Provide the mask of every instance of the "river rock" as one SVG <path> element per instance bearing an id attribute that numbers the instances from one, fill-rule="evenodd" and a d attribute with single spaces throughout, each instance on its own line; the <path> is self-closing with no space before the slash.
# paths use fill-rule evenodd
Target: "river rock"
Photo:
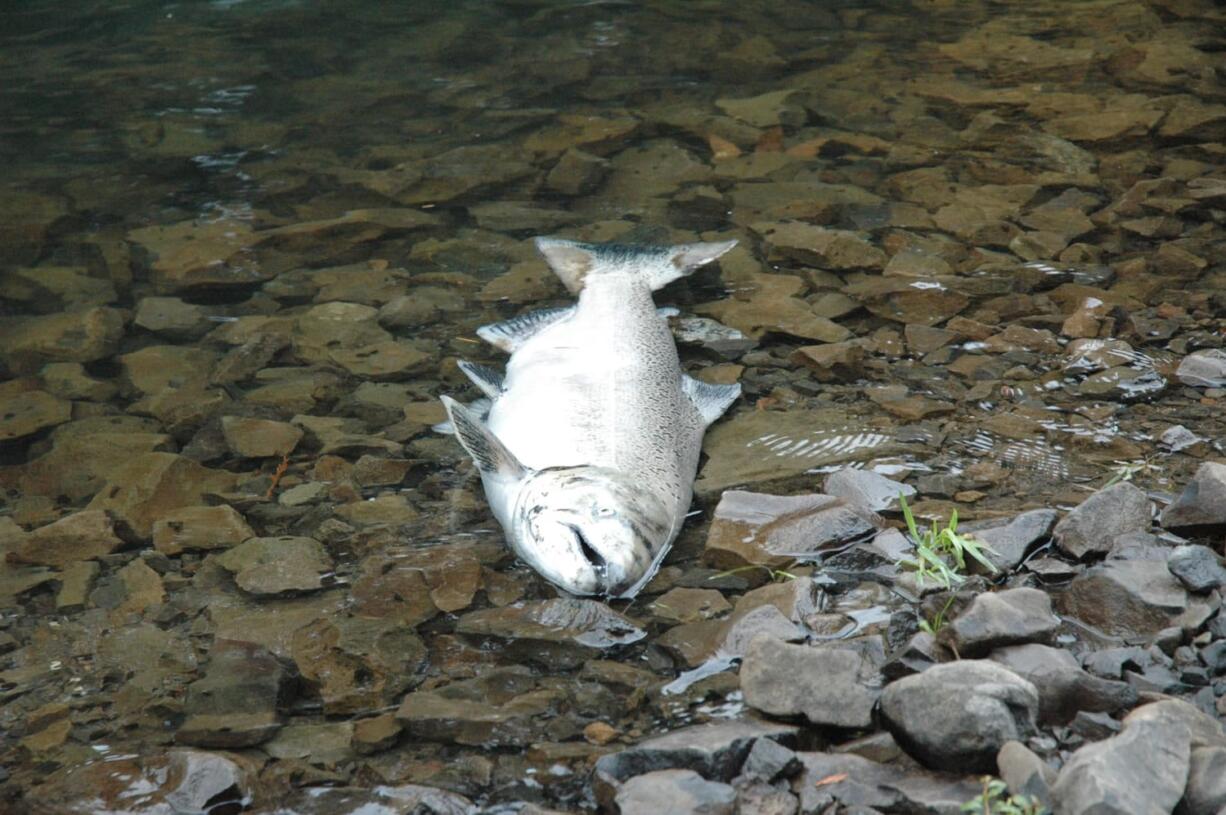
<path id="1" fill-rule="evenodd" d="M 489 669 L 475 679 L 454 682 L 432 690 L 420 690 L 406 695 L 396 714 L 409 734 L 418 739 L 476 746 L 524 746 L 540 739 L 549 720 L 556 716 L 564 698 L 563 692 L 536 688 L 535 681 L 526 668 Z"/>
<path id="2" fill-rule="evenodd" d="M 792 259 L 809 266 L 826 269 L 846 270 L 863 268 L 880 269 L 886 265 L 886 254 L 853 232 L 828 228 L 794 221 L 779 223 L 754 223 L 751 228 L 765 240 L 772 254 Z"/>
<path id="3" fill-rule="evenodd" d="M 228 505 L 211 506 L 185 507 L 171 511 L 154 522 L 152 533 L 154 548 L 167 555 L 177 555 L 187 551 L 229 549 L 256 535 L 242 515 Z"/>
<path id="4" fill-rule="evenodd" d="M 1219 747 L 1198 747 L 1191 751 L 1188 777 L 1182 805 L 1189 814 L 1196 815 L 1214 815 L 1226 808 L 1226 748 Z"/>
<path id="5" fill-rule="evenodd" d="M 1061 613 L 1073 617 L 1107 634 L 1124 637 L 1139 637 L 1148 636 L 1172 625 L 1174 620 L 1188 608 L 1188 597 L 1185 589 L 1168 570 L 1165 562 L 1150 560 L 1109 560 L 1087 570 L 1077 577 L 1057 600 Z"/>
<path id="6" fill-rule="evenodd" d="M 791 716 L 802 714 L 814 725 L 861 729 L 870 728 L 880 680 L 873 665 L 857 652 L 833 647 L 794 646 L 765 636 L 758 636 L 750 643 L 743 659 L 740 673 L 742 690 L 747 704 L 770 715 Z"/>
<path id="7" fill-rule="evenodd" d="M 963 529 L 972 539 L 988 544 L 982 553 L 1001 572 L 1009 572 L 1016 568 L 1036 546 L 1048 536 L 1059 517 L 1058 511 L 1051 509 L 1037 509 L 1021 513 L 1003 526 L 991 526 L 984 528 L 969 525 Z M 982 573 L 986 571 L 977 560 L 969 563 L 973 572 Z"/>
<path id="8" fill-rule="evenodd" d="M 269 815 L 387 815 L 403 813 L 421 813 L 425 815 L 470 815 L 476 810 L 471 801 L 463 796 L 447 790 L 411 784 L 399 785 L 380 784 L 373 787 L 332 787 L 314 786 L 298 789 L 288 794 L 272 808 L 268 810 Z M 526 808 L 519 811 L 527 815 L 535 815 Z"/>
<path id="9" fill-rule="evenodd" d="M 24 390 L 0 395 L 0 444 L 8 441 L 25 437 L 69 421 L 72 416 L 72 406 L 70 402 L 41 390 Z"/>
<path id="10" fill-rule="evenodd" d="M 34 373 L 44 365 L 53 362 L 92 362 L 113 355 L 123 334 L 125 322 L 124 311 L 107 307 L 98 307 L 82 311 L 57 313 L 38 317 L 0 317 L 0 359 L 16 373 Z"/>
<path id="11" fill-rule="evenodd" d="M 716 569 L 731 569 L 753 564 L 781 569 L 796 559 L 866 534 L 875 528 L 870 513 L 834 496 L 818 494 L 799 496 L 778 496 L 731 490 L 724 493 L 717 506 L 707 538 L 704 560 Z"/>
<path id="12" fill-rule="evenodd" d="M 1181 722 L 1144 714 L 1144 706 L 1125 719 L 1122 732 L 1114 737 L 1082 747 L 1068 759 L 1052 789 L 1053 806 L 1057 812 L 1078 815 L 1086 814 L 1153 815 L 1172 812 L 1182 796 L 1188 776 L 1190 761 L 1190 733 Z"/>
<path id="13" fill-rule="evenodd" d="M 1186 545 L 1172 549 L 1166 563 L 1170 572 L 1180 580 L 1188 590 L 1194 593 L 1204 593 L 1226 585 L 1226 570 L 1220 557 L 1207 547 L 1198 545 Z"/>
<path id="14" fill-rule="evenodd" d="M 852 504 L 870 512 L 878 512 L 898 507 L 899 495 L 909 498 L 916 494 L 916 487 L 898 482 L 872 471 L 852 468 L 845 468 L 830 474 L 826 479 L 823 488 L 826 494 L 845 499 Z"/>
<path id="15" fill-rule="evenodd" d="M 262 271 L 250 249 L 259 239 L 250 224 L 235 220 L 219 219 L 199 222 L 186 221 L 171 225 L 146 227 L 129 232 L 128 240 L 144 248 L 152 259 L 150 265 L 151 276 L 158 293 L 171 294 L 199 287 L 245 285 L 254 285 L 270 278 L 271 274 Z"/>
<path id="16" fill-rule="evenodd" d="M 982 660 L 962 660 L 934 666 L 919 674 L 904 677 L 887 686 L 881 697 L 881 710 L 885 724 L 908 753 L 930 767 L 958 772 L 990 772 L 995 766 L 995 756 L 1006 741 L 1027 739 L 1036 733 L 1035 719 L 1039 708 L 1039 694 L 1034 685 L 998 664 Z"/>
<path id="17" fill-rule="evenodd" d="M 48 525 L 40 527 L 21 537 L 10 548 L 10 557 L 19 562 L 63 568 L 78 561 L 91 560 L 116 551 L 126 545 L 116 532 L 114 520 L 105 511 L 89 510 L 69 515 Z"/>
<path id="18" fill-rule="evenodd" d="M 274 595 L 312 591 L 321 588 L 324 575 L 332 572 L 332 561 L 323 545 L 311 538 L 285 536 L 275 537 L 251 538 L 216 557 L 217 563 L 233 574 L 236 584 L 248 593 L 256 595 Z"/>
<path id="19" fill-rule="evenodd" d="M 1028 644 L 999 648 L 992 652 L 990 658 L 1032 683 L 1039 692 L 1039 723 L 1044 724 L 1065 724 L 1080 711 L 1111 712 L 1129 708 L 1136 703 L 1137 691 L 1126 682 L 1108 680 L 1094 676 L 1083 670 L 1071 652 L 1041 644 Z"/>
<path id="20" fill-rule="evenodd" d="M 1176 372 L 1176 376 L 1183 384 L 1195 387 L 1210 388 L 1226 388 L 1226 351 L 1214 348 L 1197 351 L 1183 358 Z"/>
<path id="21" fill-rule="evenodd" d="M 184 706 L 185 720 L 175 734 L 175 740 L 182 744 L 228 749 L 251 746 L 269 740 L 280 727 L 277 710 L 286 697 L 287 674 L 277 659 L 260 645 L 230 640 L 214 640 L 205 676 L 189 685 Z"/>
<path id="22" fill-rule="evenodd" d="M 1200 465 L 1193 477 L 1183 491 L 1161 514 L 1160 522 L 1163 527 L 1173 529 L 1208 527 L 1218 529 L 1226 526 L 1226 463 L 1206 462 Z"/>
<path id="23" fill-rule="evenodd" d="M 974 779 L 918 771 L 900 762 L 878 763 L 856 754 L 801 752 L 796 755 L 803 765 L 803 772 L 793 779 L 792 788 L 799 796 L 801 811 L 807 813 L 838 811 L 859 812 L 960 812 L 963 804 L 982 792 L 982 786 Z M 966 767 L 959 772 L 964 776 Z"/>
<path id="24" fill-rule="evenodd" d="M 221 426 L 224 439 L 231 452 L 237 456 L 247 458 L 282 457 L 287 456 L 292 452 L 304 435 L 304 430 L 292 424 L 264 419 L 231 416 L 222 416 Z"/>
<path id="25" fill-rule="evenodd" d="M 155 452 L 136 456 L 111 473 L 107 483 L 94 497 L 86 509 L 109 511 L 129 524 L 142 539 L 151 537 L 153 524 L 173 510 L 188 506 L 204 505 L 206 495 L 229 492 L 237 479 L 231 473 L 206 468 L 182 456 Z"/>
<path id="26" fill-rule="evenodd" d="M 952 645 L 961 657 L 980 657 L 999 647 L 1032 642 L 1048 643 L 1053 639 L 1061 623 L 1052 611 L 1051 600 L 1046 592 L 1030 588 L 1016 588 L 998 592 L 978 594 L 971 602 L 950 624 L 941 630 L 939 639 Z"/>
<path id="27" fill-rule="evenodd" d="M 692 770 L 658 770 L 629 779 L 618 792 L 615 799 L 615 810 L 622 815 L 657 815 L 662 812 L 684 815 L 733 815 L 737 796 L 735 790 L 730 785 L 706 780 Z"/>
<path id="28" fill-rule="evenodd" d="M 471 612 L 460 619 L 456 626 L 456 632 L 503 641 L 503 649 L 523 657 L 545 662 L 576 666 L 585 659 L 596 657 L 604 649 L 636 642 L 646 636 L 646 632 L 633 621 L 597 601 L 578 598 L 559 598 L 550 600 Z"/>
<path id="29" fill-rule="evenodd" d="M 699 589 L 683 587 L 675 587 L 648 605 L 648 609 L 655 617 L 674 623 L 688 623 L 706 620 L 721 616 L 732 608 L 721 592 L 713 589 Z"/>
<path id="30" fill-rule="evenodd" d="M 1010 741 L 1003 746 L 997 756 L 996 762 L 1000 778 L 1006 782 L 1011 795 L 1028 796 L 1051 808 L 1051 787 L 1056 781 L 1058 772 L 1020 742 Z"/>
<path id="31" fill-rule="evenodd" d="M 850 330 L 816 313 L 811 305 L 798 296 L 806 288 L 803 279 L 792 275 L 756 274 L 742 285 L 734 297 L 696 306 L 694 310 L 698 314 L 711 317 L 742 332 L 753 340 L 759 340 L 769 331 L 827 343 L 840 342 L 852 337 Z"/>
<path id="32" fill-rule="evenodd" d="M 215 327 L 215 323 L 209 320 L 208 315 L 204 307 L 186 302 L 177 297 L 145 297 L 139 301 L 133 322 L 137 326 L 167 339 L 178 341 L 189 341 L 198 339 Z"/>
<path id="33" fill-rule="evenodd" d="M 1130 482 L 1122 481 L 1091 495 L 1056 525 L 1053 534 L 1058 546 L 1073 557 L 1081 558 L 1088 554 L 1109 552 L 1116 536 L 1135 531 L 1148 531 L 1152 520 L 1152 506 L 1145 493 Z"/>

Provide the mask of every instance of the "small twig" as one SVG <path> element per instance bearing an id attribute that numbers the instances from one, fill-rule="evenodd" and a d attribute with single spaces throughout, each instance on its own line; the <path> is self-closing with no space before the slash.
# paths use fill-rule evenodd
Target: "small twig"
<path id="1" fill-rule="evenodd" d="M 288 454 L 284 454 L 272 477 L 271 483 L 264 497 L 267 499 L 271 499 L 276 488 L 288 468 L 289 461 Z"/>

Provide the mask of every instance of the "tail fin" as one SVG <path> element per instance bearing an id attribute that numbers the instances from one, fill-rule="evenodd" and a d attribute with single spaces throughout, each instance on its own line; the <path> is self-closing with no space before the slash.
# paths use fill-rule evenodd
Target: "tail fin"
<path id="1" fill-rule="evenodd" d="M 712 262 L 735 246 L 737 241 L 686 244 L 670 247 L 609 244 L 590 244 L 556 238 L 536 238 L 535 245 L 571 294 L 577 294 L 583 289 L 587 276 L 611 273 L 629 273 L 639 277 L 654 291 L 706 264 Z"/>

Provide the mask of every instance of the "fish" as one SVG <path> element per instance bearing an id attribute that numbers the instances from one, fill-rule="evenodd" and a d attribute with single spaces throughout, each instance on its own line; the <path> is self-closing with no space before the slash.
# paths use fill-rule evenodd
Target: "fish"
<path id="1" fill-rule="evenodd" d="M 448 396 L 441 397 L 449 418 L 449 425 L 480 473 L 487 501 L 512 550 L 549 582 L 572 595 L 633 598 L 656 572 L 688 515 L 704 432 L 741 396 L 740 384 L 707 384 L 683 372 L 666 316 L 676 310 L 657 309 L 651 293 L 724 255 L 736 240 L 664 246 L 594 244 L 553 237 L 537 237 L 534 245 L 577 302 L 572 306 L 532 312 L 510 320 L 481 327 L 477 336 L 510 355 L 505 371 L 461 360 L 460 368 L 486 397 L 466 406 Z"/>

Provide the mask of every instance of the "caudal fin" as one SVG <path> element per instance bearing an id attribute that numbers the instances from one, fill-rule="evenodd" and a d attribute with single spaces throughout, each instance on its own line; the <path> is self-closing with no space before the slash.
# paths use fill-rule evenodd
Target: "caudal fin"
<path id="1" fill-rule="evenodd" d="M 592 275 L 630 273 L 639 277 L 654 291 L 708 263 L 712 262 L 734 247 L 738 241 L 694 243 L 668 247 L 612 244 L 589 244 L 564 239 L 543 237 L 535 239 L 535 245 L 571 294 L 578 294 L 584 287 L 586 279 Z"/>

